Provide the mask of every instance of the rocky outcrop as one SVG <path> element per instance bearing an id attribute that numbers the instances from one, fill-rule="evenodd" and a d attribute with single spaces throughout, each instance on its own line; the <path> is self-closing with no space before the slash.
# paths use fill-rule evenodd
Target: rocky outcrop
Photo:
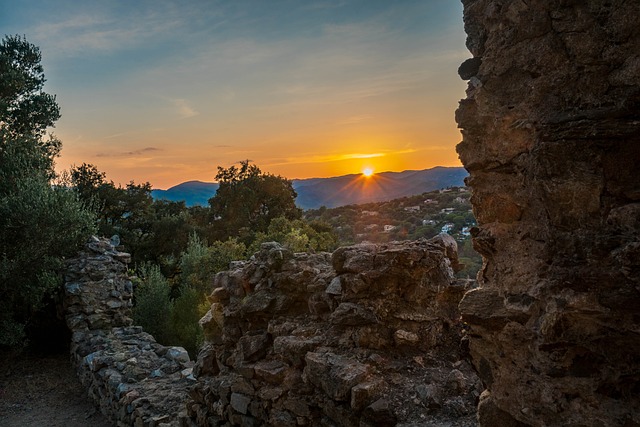
<path id="1" fill-rule="evenodd" d="M 474 246 L 486 259 L 478 278 L 480 287 L 469 292 L 459 305 L 464 319 L 470 326 L 470 350 L 475 365 L 487 389 L 479 404 L 479 419 L 482 426 L 510 425 L 555 426 L 640 426 L 640 213 L 640 26 L 640 2 L 632 1 L 463 0 L 467 45 L 474 57 L 460 66 L 460 75 L 469 81 L 467 97 L 461 101 L 456 116 L 464 138 L 457 149 L 469 175 L 474 211 L 480 227 L 474 231 Z"/>
<path id="2" fill-rule="evenodd" d="M 198 383 L 190 393 L 189 414 L 198 425 L 285 426 L 376 426 L 393 425 L 475 426 L 475 406 L 482 390 L 480 382 L 460 347 L 462 331 L 457 305 L 468 286 L 454 280 L 453 267 L 457 266 L 456 243 L 445 234 L 430 241 L 394 243 L 383 245 L 362 244 L 338 249 L 335 253 L 294 254 L 275 243 L 266 243 L 250 261 L 233 263 L 229 270 L 215 276 L 214 290 L 210 296 L 211 308 L 202 320 L 206 341 L 194 368 Z"/>
<path id="3" fill-rule="evenodd" d="M 155 427 L 180 425 L 180 419 L 186 422 L 185 403 L 188 389 L 194 382 L 191 372 L 191 365 L 187 352 L 179 347 L 166 347 L 156 343 L 155 339 L 137 326 L 132 326 L 131 313 L 133 286 L 127 275 L 127 265 L 131 256 L 115 249 L 108 240 L 93 237 L 87 244 L 84 251 L 67 262 L 64 305 L 67 324 L 72 332 L 71 355 L 82 384 L 87 388 L 89 396 L 99 405 L 101 412 L 119 426 L 143 426 Z"/>

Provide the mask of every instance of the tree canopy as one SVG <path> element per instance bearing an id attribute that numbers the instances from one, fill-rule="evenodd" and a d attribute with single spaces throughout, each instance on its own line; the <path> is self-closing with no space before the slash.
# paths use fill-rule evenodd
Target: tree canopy
<path id="1" fill-rule="evenodd" d="M 60 110 L 54 95 L 47 94 L 42 90 L 45 82 L 43 67 L 40 63 L 41 55 L 38 47 L 28 42 L 24 37 L 16 36 L 5 36 L 0 45 L 0 97 L 0 123 L 3 129 L 15 135 L 31 135 L 42 136 L 47 128 L 54 125 L 60 116 Z"/>
<path id="2" fill-rule="evenodd" d="M 7 36 L 0 42 L 0 296 L 0 346 L 19 346 L 24 343 L 25 330 L 44 303 L 48 295 L 61 285 L 60 269 L 65 256 L 73 254 L 92 231 L 93 217 L 82 205 L 75 193 L 62 186 L 55 185 L 54 161 L 62 145 L 55 137 L 44 138 L 46 128 L 53 125 L 59 117 L 59 109 L 54 96 L 42 92 L 44 78 L 39 49 L 18 36 Z"/>
<path id="3" fill-rule="evenodd" d="M 301 211 L 295 204 L 296 193 L 291 181 L 282 177 L 262 172 L 256 164 L 251 164 L 249 160 L 241 161 L 239 167 L 234 165 L 226 169 L 219 166 L 216 179 L 220 184 L 215 196 L 209 200 L 212 218 L 222 226 L 217 229 L 217 238 L 238 237 L 246 241 L 250 240 L 255 232 L 266 232 L 270 223 L 274 218 L 283 217 L 290 220 L 301 218 Z"/>

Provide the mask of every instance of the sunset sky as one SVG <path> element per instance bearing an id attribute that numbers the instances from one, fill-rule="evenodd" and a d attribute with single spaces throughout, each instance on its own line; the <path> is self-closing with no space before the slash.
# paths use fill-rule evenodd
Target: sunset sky
<path id="1" fill-rule="evenodd" d="M 150 181 L 154 188 L 166 188 L 188 180 L 213 181 L 218 166 L 226 167 L 249 158 L 264 171 L 292 178 L 326 177 L 360 172 L 367 167 L 377 172 L 460 165 L 454 146 L 460 141 L 453 114 L 466 86 L 456 73 L 459 64 L 470 55 L 465 48 L 461 4 L 456 0 L 326 0 L 322 1 L 106 0 L 0 0 L 0 24 L 3 34 L 20 34 L 41 48 L 47 81 L 45 90 L 56 95 L 63 114 L 53 132 L 63 141 L 62 157 L 57 161 L 60 170 L 87 162 L 95 165 L 117 183 Z"/>

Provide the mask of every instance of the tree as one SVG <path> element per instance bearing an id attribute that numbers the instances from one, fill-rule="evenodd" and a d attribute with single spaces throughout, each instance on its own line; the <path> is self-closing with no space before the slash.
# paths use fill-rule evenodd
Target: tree
<path id="1" fill-rule="evenodd" d="M 47 296 L 59 288 L 62 282 L 60 272 L 65 257 L 76 252 L 80 245 L 93 231 L 93 215 L 84 209 L 76 194 L 65 187 L 53 185 L 56 174 L 54 170 L 54 159 L 59 153 L 62 143 L 53 137 L 44 140 L 44 131 L 59 118 L 59 110 L 54 97 L 41 91 L 44 80 L 38 48 L 18 37 L 5 37 L 0 45 L 0 295 L 0 345 L 17 346 L 24 344 L 25 330 L 44 304 Z"/>
<path id="2" fill-rule="evenodd" d="M 80 198 L 89 206 L 101 203 L 100 198 L 100 191 L 101 187 L 107 184 L 106 179 L 106 173 L 99 171 L 95 165 L 84 163 L 80 167 L 73 166 L 70 172 L 71 183 L 72 185 L 78 193 Z"/>
<path id="3" fill-rule="evenodd" d="M 295 206 L 296 193 L 290 180 L 267 173 L 262 173 L 258 167 L 246 160 L 239 163 L 240 167 L 232 166 L 227 169 L 219 167 L 216 179 L 219 183 L 219 187 L 214 197 L 209 200 L 212 217 L 216 225 L 217 239 L 223 240 L 229 237 L 238 237 L 247 243 L 251 240 L 255 232 L 266 232 L 272 219 L 282 217 L 292 220 L 301 218 L 301 210 Z"/>
<path id="4" fill-rule="evenodd" d="M 0 125 L 13 136 L 26 135 L 42 136 L 47 128 L 53 126 L 60 116 L 60 111 L 54 96 L 42 91 L 45 81 L 39 48 L 19 36 L 5 36 L 0 45 L 0 97 Z"/>

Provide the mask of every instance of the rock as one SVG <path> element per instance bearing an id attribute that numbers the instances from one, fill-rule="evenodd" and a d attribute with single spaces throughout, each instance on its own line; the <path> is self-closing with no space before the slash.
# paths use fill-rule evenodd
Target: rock
<path id="1" fill-rule="evenodd" d="M 232 393 L 230 403 L 231 407 L 236 411 L 242 414 L 247 414 L 249 404 L 251 403 L 251 399 L 249 397 L 239 393 Z"/>
<path id="2" fill-rule="evenodd" d="M 290 362 L 295 365 L 300 365 L 304 359 L 306 353 L 313 350 L 322 344 L 322 337 L 313 337 L 309 338 L 293 336 L 281 336 L 274 339 L 273 348 L 274 352 L 280 355 Z"/>
<path id="3" fill-rule="evenodd" d="M 419 384 L 416 388 L 418 395 L 422 401 L 424 401 L 428 408 L 433 409 L 440 408 L 442 405 L 442 393 L 436 386 L 431 384 L 427 385 L 423 384 Z"/>
<path id="4" fill-rule="evenodd" d="M 465 60 L 458 69 L 458 73 L 460 77 L 464 80 L 468 80 L 477 75 L 483 59 L 476 57 Z"/>
<path id="5" fill-rule="evenodd" d="M 255 364 L 254 369 L 256 377 L 257 377 L 269 383 L 278 384 L 282 382 L 286 373 L 288 366 L 284 363 L 280 361 L 274 360 L 272 361 L 262 361 Z"/>
<path id="6" fill-rule="evenodd" d="M 333 400 L 346 400 L 350 398 L 351 388 L 365 380 L 369 371 L 367 366 L 359 363 L 331 353 L 314 353 L 310 352 L 304 357 L 307 364 L 304 370 L 304 375 L 306 379 L 315 385 L 321 387 Z"/>
<path id="7" fill-rule="evenodd" d="M 478 406 L 478 420 L 481 426 L 493 426 L 498 425 L 506 427 L 526 427 L 530 426 L 515 419 L 508 413 L 497 407 L 491 400 L 491 393 L 488 391 L 484 391 L 480 398 L 480 402 Z"/>
<path id="8" fill-rule="evenodd" d="M 229 293 L 227 289 L 223 287 L 217 287 L 219 288 L 215 288 L 209 296 L 208 299 L 212 304 L 215 303 L 223 303 L 228 301 L 230 297 Z"/>
<path id="9" fill-rule="evenodd" d="M 374 313 L 354 303 L 341 303 L 330 316 L 330 320 L 332 324 L 344 326 L 361 326 L 369 324 L 377 323 L 377 319 Z"/>
<path id="10" fill-rule="evenodd" d="M 180 347 L 170 347 L 166 353 L 166 357 L 177 362 L 182 363 L 186 363 L 190 361 L 188 353 L 184 348 Z"/>
<path id="11" fill-rule="evenodd" d="M 384 390 L 385 386 L 384 379 L 376 378 L 358 384 L 351 389 L 351 397 L 350 404 L 351 408 L 357 411 L 361 410 L 376 400 Z"/>
<path id="12" fill-rule="evenodd" d="M 328 295 L 338 296 L 342 294 L 342 289 L 341 280 L 339 276 L 338 277 L 334 277 L 333 279 L 327 287 L 325 291 Z"/>
<path id="13" fill-rule="evenodd" d="M 410 332 L 403 330 L 397 330 L 394 334 L 394 340 L 398 346 L 409 344 L 409 345 L 418 343 L 420 341 L 420 337 L 415 333 Z"/>
<path id="14" fill-rule="evenodd" d="M 242 360 L 248 362 L 255 361 L 264 356 L 270 345 L 271 341 L 269 334 L 263 331 L 259 331 L 251 335 L 243 335 L 238 342 L 238 357 Z"/>
<path id="15" fill-rule="evenodd" d="M 468 328 L 469 353 L 488 390 L 478 406 L 479 425 L 632 425 L 640 423 L 640 394 L 627 391 L 640 369 L 640 344 L 638 311 L 640 298 L 640 257 L 631 248 L 640 246 L 640 182 L 637 177 L 640 162 L 639 65 L 640 31 L 636 23 L 640 14 L 640 3 L 615 0 L 608 2 L 567 2 L 475 0 L 463 2 L 467 45 L 475 58 L 462 64 L 459 74 L 470 79 L 465 99 L 461 101 L 455 116 L 464 139 L 456 148 L 470 175 L 465 182 L 471 187 L 473 210 L 479 225 L 472 232 L 474 247 L 485 257 L 477 288 L 466 294 L 459 307 Z"/>
<path id="16" fill-rule="evenodd" d="M 248 261 L 231 266 L 231 270 L 218 273 L 214 279 L 215 295 L 211 309 L 201 322 L 206 332 L 206 342 L 193 369 L 197 380 L 190 394 L 190 403 L 186 405 L 190 419 L 201 425 L 248 424 L 285 426 L 314 425 L 372 426 L 377 425 L 424 425 L 424 420 L 435 417 L 456 426 L 475 424 L 475 403 L 480 394 L 470 384 L 480 383 L 470 364 L 460 362 L 454 366 L 466 381 L 463 388 L 447 385 L 456 384 L 451 365 L 463 358 L 459 344 L 462 333 L 458 306 L 466 285 L 458 286 L 453 274 L 456 244 L 445 235 L 429 241 L 395 242 L 383 245 L 358 245 L 337 250 L 334 254 L 290 254 L 275 244 L 267 244 Z M 439 392 L 421 399 L 416 389 L 419 384 L 428 384 Z"/>
<path id="17" fill-rule="evenodd" d="M 373 425 L 384 427 L 392 427 L 396 425 L 397 418 L 389 408 L 389 403 L 386 399 L 382 398 L 377 400 L 365 409 L 364 414 L 365 419 L 376 424 Z"/>
<path id="18" fill-rule="evenodd" d="M 258 391 L 258 395 L 260 399 L 267 401 L 276 401 L 279 397 L 283 395 L 284 391 L 282 388 L 276 387 L 263 387 Z"/>
<path id="19" fill-rule="evenodd" d="M 84 250 L 75 258 L 67 260 L 64 306 L 67 325 L 72 330 L 71 356 L 81 382 L 102 412 L 120 425 L 176 426 L 180 417 L 187 417 L 184 410 L 187 397 L 187 390 L 194 382 L 188 355 L 181 347 L 163 347 L 156 343 L 154 338 L 137 326 L 131 326 L 131 311 L 132 285 L 127 275 L 127 264 L 130 255 L 116 251 L 107 239 L 91 238 Z"/>

